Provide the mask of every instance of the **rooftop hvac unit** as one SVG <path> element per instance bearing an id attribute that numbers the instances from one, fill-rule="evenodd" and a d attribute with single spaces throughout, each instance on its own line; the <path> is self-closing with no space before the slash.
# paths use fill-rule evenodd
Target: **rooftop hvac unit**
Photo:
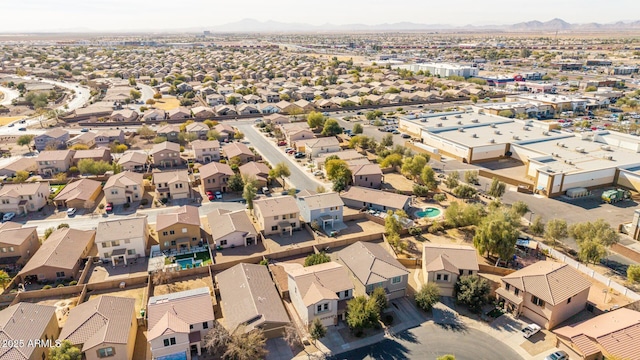
<path id="1" fill-rule="evenodd" d="M 464 132 L 464 128 L 460 127 L 462 128 L 458 128 L 459 133 L 460 132 Z"/>
<path id="2" fill-rule="evenodd" d="M 609 160 L 613 160 L 613 156 L 611 155 L 606 155 L 605 154 L 604 159 Z"/>
<path id="3" fill-rule="evenodd" d="M 499 135 L 502 133 L 498 130 L 496 130 L 495 129 L 494 134 Z"/>
<path id="4" fill-rule="evenodd" d="M 478 135 L 474 133 L 473 135 L 472 133 L 472 138 L 477 138 L 478 136 Z"/>
<path id="5" fill-rule="evenodd" d="M 458 121 L 457 123 L 458 125 L 462 125 L 462 121 Z"/>
<path id="6" fill-rule="evenodd" d="M 437 122 L 436 127 L 442 127 L 442 123 L 438 123 Z"/>
<path id="7" fill-rule="evenodd" d="M 443 116 L 439 119 L 443 120 L 447 120 L 447 117 L 445 116 Z"/>
<path id="8" fill-rule="evenodd" d="M 498 126 L 495 124 L 491 124 L 490 127 L 495 128 Z"/>
<path id="9" fill-rule="evenodd" d="M 563 147 L 564 149 L 565 145 L 563 142 L 558 142 L 555 144 L 559 147 Z"/>
<path id="10" fill-rule="evenodd" d="M 602 144 L 601 149 L 607 151 L 611 151 L 611 147 L 608 145 L 603 145 Z"/>
<path id="11" fill-rule="evenodd" d="M 549 132 L 547 131 L 543 131 L 542 134 L 546 136 L 550 135 L 549 134 Z"/>
<path id="12" fill-rule="evenodd" d="M 479 120 L 477 119 L 472 119 L 471 122 L 474 123 L 479 123 Z"/>
<path id="13" fill-rule="evenodd" d="M 530 130 L 530 127 L 529 126 L 525 126 L 524 125 L 523 130 L 528 131 Z"/>
<path id="14" fill-rule="evenodd" d="M 459 114 L 454 116 L 456 117 L 454 118 L 460 118 L 463 116 Z"/>
<path id="15" fill-rule="evenodd" d="M 576 147 L 575 150 L 575 151 L 580 153 L 584 153 L 586 152 L 584 148 L 580 147 Z"/>
<path id="16" fill-rule="evenodd" d="M 513 138 L 513 140 L 518 140 L 521 138 L 517 135 L 515 135 L 511 138 Z"/>
<path id="17" fill-rule="evenodd" d="M 495 140 L 493 139 L 489 139 L 489 143 L 495 143 Z"/>

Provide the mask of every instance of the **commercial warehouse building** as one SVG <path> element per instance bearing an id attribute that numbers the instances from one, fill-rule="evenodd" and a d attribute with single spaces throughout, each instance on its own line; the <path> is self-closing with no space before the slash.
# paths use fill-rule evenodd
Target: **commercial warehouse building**
<path id="1" fill-rule="evenodd" d="M 434 76 L 439 76 L 445 78 L 451 76 L 461 76 L 465 78 L 477 77 L 479 72 L 478 68 L 469 66 L 451 63 L 416 63 L 414 64 L 405 64 L 391 67 L 398 69 L 406 69 L 415 72 L 422 71 L 424 72 L 429 71 L 430 74 Z"/>

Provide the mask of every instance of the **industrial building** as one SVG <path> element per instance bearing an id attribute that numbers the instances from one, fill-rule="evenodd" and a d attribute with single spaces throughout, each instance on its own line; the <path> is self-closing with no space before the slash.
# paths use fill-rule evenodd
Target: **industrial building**
<path id="1" fill-rule="evenodd" d="M 392 68 L 409 70 L 415 72 L 422 71 L 424 72 L 429 71 L 430 74 L 434 76 L 439 76 L 445 78 L 451 76 L 460 76 L 466 78 L 477 77 L 479 72 L 478 68 L 469 66 L 451 63 L 418 63 L 414 64 L 405 64 L 397 66 L 392 66 Z"/>

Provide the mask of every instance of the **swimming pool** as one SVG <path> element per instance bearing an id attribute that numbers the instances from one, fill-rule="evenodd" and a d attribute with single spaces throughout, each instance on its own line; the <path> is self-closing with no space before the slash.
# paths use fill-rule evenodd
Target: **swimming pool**
<path id="1" fill-rule="evenodd" d="M 443 213 L 440 209 L 433 207 L 428 207 L 414 213 L 417 218 L 423 218 L 425 217 L 430 218 L 434 218 L 439 216 Z"/>
<path id="2" fill-rule="evenodd" d="M 188 265 L 191 265 L 191 267 L 198 267 L 202 265 L 202 260 L 198 260 L 194 261 L 194 259 L 190 258 L 183 258 L 185 259 L 180 259 L 176 260 L 176 262 L 180 267 L 183 270 L 188 268 Z"/>

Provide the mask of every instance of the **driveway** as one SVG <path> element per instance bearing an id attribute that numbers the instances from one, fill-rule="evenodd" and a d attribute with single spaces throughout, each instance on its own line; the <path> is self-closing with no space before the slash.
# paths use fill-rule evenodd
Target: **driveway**
<path id="1" fill-rule="evenodd" d="M 434 322 L 442 326 L 453 328 L 459 328 L 463 326 L 455 307 L 455 300 L 451 297 L 441 297 L 440 302 L 436 303 L 432 309 L 433 317 Z"/>

